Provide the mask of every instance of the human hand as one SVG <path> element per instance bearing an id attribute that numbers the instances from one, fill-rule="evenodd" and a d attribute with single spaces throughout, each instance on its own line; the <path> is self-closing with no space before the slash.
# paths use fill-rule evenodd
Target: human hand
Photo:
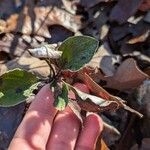
<path id="1" fill-rule="evenodd" d="M 61 150 L 94 150 L 97 139 L 101 132 L 103 127 L 102 122 L 99 116 L 95 114 L 91 114 L 86 117 L 83 123 L 83 127 L 81 129 L 81 123 L 80 121 L 73 112 L 69 106 L 67 106 L 65 110 L 61 111 L 56 110 L 53 106 L 54 99 L 53 94 L 50 90 L 49 85 L 45 85 L 40 91 L 37 95 L 35 99 L 30 106 L 23 120 L 17 130 L 11 143 L 9 147 L 9 150 Z"/>

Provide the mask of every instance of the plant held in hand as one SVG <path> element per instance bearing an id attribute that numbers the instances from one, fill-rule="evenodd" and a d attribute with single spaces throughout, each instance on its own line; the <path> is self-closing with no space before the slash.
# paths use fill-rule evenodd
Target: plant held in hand
<path id="1" fill-rule="evenodd" d="M 34 56 L 39 58 L 43 58 L 48 63 L 50 67 L 51 73 L 49 77 L 50 88 L 53 90 L 55 98 L 54 106 L 60 111 L 64 109 L 68 105 L 77 105 L 83 110 L 95 112 L 110 111 L 110 110 L 114 111 L 120 108 L 126 109 L 142 117 L 142 115 L 136 111 L 128 107 L 125 103 L 125 101 L 118 97 L 116 97 L 110 94 L 94 81 L 90 76 L 90 70 L 87 66 L 88 63 L 92 58 L 98 48 L 99 42 L 95 39 L 91 37 L 87 36 L 74 36 L 67 39 L 63 42 L 58 44 L 45 45 L 40 48 L 30 49 L 29 48 L 29 52 Z M 16 70 L 11 70 L 4 74 L 0 78 L 0 105 L 6 107 L 16 105 L 24 101 L 29 97 L 33 95 L 33 90 L 38 89 L 38 85 L 42 82 L 47 82 L 47 80 L 41 80 L 40 78 L 33 74 L 24 70 L 18 69 L 14 69 Z M 72 83 L 67 79 L 74 80 L 70 78 L 76 74 L 80 75 L 83 83 L 87 86 L 89 91 L 95 95 L 88 94 L 79 90 L 71 85 Z M 75 104 L 72 97 L 68 97 L 68 94 L 71 90 L 74 94 L 76 100 Z"/>

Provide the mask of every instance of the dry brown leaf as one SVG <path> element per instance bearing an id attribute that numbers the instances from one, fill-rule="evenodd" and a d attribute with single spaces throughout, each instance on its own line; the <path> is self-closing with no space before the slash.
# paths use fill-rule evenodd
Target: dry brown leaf
<path id="1" fill-rule="evenodd" d="M 85 7 L 85 8 L 89 8 L 92 7 L 101 2 L 109 2 L 114 0 L 91 0 L 93 1 L 89 0 L 80 0 L 81 5 Z"/>
<path id="2" fill-rule="evenodd" d="M 144 21 L 148 23 L 150 23 L 150 11 L 148 11 L 144 18 Z"/>
<path id="3" fill-rule="evenodd" d="M 26 54 L 28 57 L 29 55 L 28 51 L 27 53 L 27 48 L 30 44 L 30 47 L 37 47 L 43 43 L 44 43 L 44 40 L 41 40 L 39 39 L 40 37 L 39 38 L 38 36 L 38 40 L 36 39 L 37 37 L 34 38 L 33 38 L 30 36 L 24 35 L 22 36 L 9 33 L 7 33 L 0 41 L 0 51 L 3 51 L 9 54 L 9 56 L 13 57 L 15 56 L 19 56 L 19 57 L 24 54 Z M 40 40 L 40 44 L 39 41 L 39 40 Z"/>
<path id="4" fill-rule="evenodd" d="M 112 101 L 116 101 L 121 108 L 123 106 L 123 102 L 125 102 L 119 98 L 112 95 L 108 93 L 108 92 L 95 82 L 93 80 L 90 76 L 85 73 L 84 76 L 83 80 L 90 90 L 96 95 L 106 100 Z"/>
<path id="5" fill-rule="evenodd" d="M 2 17 L 3 18 L 7 17 L 14 13 L 15 13 L 15 12 L 17 8 L 15 6 L 15 1 L 5 0 L 1 0 L 0 3 L 0 19 Z"/>
<path id="6" fill-rule="evenodd" d="M 150 0 L 143 0 L 143 3 L 140 5 L 139 10 L 144 11 L 148 11 L 150 8 Z"/>
<path id="7" fill-rule="evenodd" d="M 106 122 L 102 122 L 104 123 L 104 128 L 102 134 L 102 136 L 108 146 L 110 146 L 114 144 L 115 144 L 116 141 L 119 140 L 120 136 L 121 138 L 121 133 L 113 126 L 106 123 Z"/>
<path id="8" fill-rule="evenodd" d="M 0 51 L 3 51 L 9 54 L 10 55 L 13 53 L 14 56 L 21 56 L 21 55 L 24 51 L 27 45 L 24 43 L 23 42 L 19 36 L 15 36 L 11 34 L 6 34 L 2 39 L 1 41 L 0 39 Z M 18 39 L 17 44 L 14 40 L 15 38 Z M 13 45 L 11 44 L 14 44 L 15 50 L 13 49 Z M 15 45 L 16 43 L 16 47 Z"/>
<path id="9" fill-rule="evenodd" d="M 22 121 L 23 115 L 25 111 L 25 103 L 22 103 L 13 107 L 6 108 L 2 107 L 0 107 L 0 123 L 1 121 L 0 130 L 0 148 L 1 150 L 8 149 L 9 144 L 11 141 L 14 135 L 14 133 L 18 127 L 21 121 Z"/>
<path id="10" fill-rule="evenodd" d="M 138 143 L 137 145 L 136 143 L 134 146 L 132 146 L 130 150 L 149 150 L 150 146 L 150 138 L 144 138 L 142 141 L 142 143 L 139 149 Z"/>
<path id="11" fill-rule="evenodd" d="M 46 77 L 44 78 L 48 77 L 49 73 L 50 75 L 50 70 L 48 65 L 47 64 L 44 60 L 41 60 L 37 58 L 31 57 L 26 57 L 22 56 L 21 58 L 17 58 L 12 60 L 5 64 L 0 68 L 0 75 L 4 73 L 8 70 L 16 68 L 19 68 L 30 71 L 34 73 L 40 77 Z"/>
<path id="12" fill-rule="evenodd" d="M 91 60 L 91 61 L 86 65 L 94 68 L 96 67 L 101 69 L 106 76 L 112 76 L 114 73 L 116 69 L 115 70 L 115 65 L 113 64 L 118 63 L 120 62 L 120 58 L 119 55 L 112 54 L 111 50 L 108 43 L 106 41 L 104 44 L 100 46 L 100 47 Z"/>
<path id="13" fill-rule="evenodd" d="M 73 14 L 76 14 L 78 8 L 77 7 L 78 3 L 79 5 L 79 0 L 67 1 L 69 0 L 62 0 L 64 6 L 66 10 Z"/>
<path id="14" fill-rule="evenodd" d="M 9 56 L 8 53 L 4 52 L 5 51 L 0 51 L 0 64 L 5 63 L 7 61 L 8 61 Z"/>
<path id="15" fill-rule="evenodd" d="M 96 149 L 94 150 L 110 150 L 107 146 L 103 139 L 99 136 L 99 138 L 97 140 Z"/>
<path id="16" fill-rule="evenodd" d="M 75 14 L 77 12 L 78 8 L 78 6 L 81 7 L 85 7 L 83 8 L 88 9 L 95 6 L 96 5 L 102 2 L 110 2 L 115 0 L 91 0 L 93 1 L 87 0 L 68 0 L 70 1 L 66 0 L 62 0 L 64 6 L 66 10 L 67 10 L 73 14 Z"/>
<path id="17" fill-rule="evenodd" d="M 97 112 L 110 111 L 114 111 L 119 108 L 119 104 L 115 101 L 108 101 L 102 98 L 92 95 L 85 93 L 70 85 L 69 84 L 69 88 L 74 92 L 76 99 L 77 102 L 81 108 L 82 109 L 88 112 Z"/>
<path id="18" fill-rule="evenodd" d="M 115 89 L 122 90 L 120 91 L 126 90 L 137 87 L 138 86 L 146 79 L 148 78 L 148 75 L 141 71 L 136 64 L 136 61 L 132 58 L 128 58 L 130 59 L 126 59 L 118 68 L 115 74 L 111 77 L 107 77 L 107 83 L 106 87 L 112 88 Z"/>
<path id="19" fill-rule="evenodd" d="M 104 80 L 105 80 L 105 78 L 101 71 L 97 68 L 94 68 L 86 66 L 87 67 L 84 67 L 76 72 L 71 72 L 73 71 L 67 70 L 63 71 L 62 74 L 65 79 L 67 79 L 66 83 L 72 84 L 73 80 L 75 83 L 77 79 L 78 80 L 84 81 L 84 77 L 83 74 L 85 73 L 90 74 L 90 75 L 94 81 L 100 82 L 99 81 L 99 79 Z M 70 81 L 68 82 L 67 81 Z"/>
<path id="20" fill-rule="evenodd" d="M 144 138 L 145 137 L 150 137 L 150 129 L 149 131 L 150 123 L 150 80 L 145 80 L 143 83 L 133 94 L 137 96 L 135 97 L 140 107 L 141 112 L 144 114 L 144 119 L 143 117 L 142 123 L 140 127 L 141 132 Z"/>
<path id="21" fill-rule="evenodd" d="M 82 28 L 82 24 L 81 20 L 82 16 L 78 16 L 78 15 L 75 16 L 62 9 L 55 7 L 49 6 L 51 7 L 34 7 L 33 14 L 34 12 L 35 18 L 32 17 L 30 13 L 29 15 L 29 7 L 24 7 L 24 9 L 22 13 L 19 14 L 21 15 L 15 14 L 11 15 L 6 21 L 6 26 L 3 32 L 17 32 L 28 35 L 32 34 L 37 35 L 39 35 L 45 37 L 50 38 L 51 36 L 48 30 L 48 26 L 57 24 L 60 25 L 61 25 L 70 30 L 74 32 L 75 32 Z"/>
<path id="22" fill-rule="evenodd" d="M 147 31 L 143 34 L 139 36 L 134 37 L 127 42 L 129 44 L 134 44 L 146 41 L 146 40 L 149 36 L 150 34 L 150 30 Z"/>
<path id="23" fill-rule="evenodd" d="M 120 40 L 129 34 L 129 24 L 124 24 L 122 25 L 121 25 L 111 28 L 111 35 L 113 40 L 116 41 Z"/>
<path id="24" fill-rule="evenodd" d="M 95 82 L 93 80 L 88 74 L 84 73 L 82 76 L 84 77 L 82 78 L 85 83 L 90 90 L 92 92 L 100 98 L 101 99 L 99 99 L 95 97 L 95 101 L 93 96 L 85 95 L 83 94 L 85 93 L 80 93 L 80 91 L 76 91 L 76 89 L 73 89 L 73 93 L 74 92 L 76 96 L 78 96 L 81 103 L 81 108 L 83 108 L 87 111 L 99 112 L 107 110 L 112 110 L 114 111 L 120 108 L 124 108 L 124 109 L 136 114 L 137 115 L 140 117 L 142 117 L 144 116 L 135 110 L 131 108 L 125 104 L 125 101 L 118 97 L 112 95 L 108 93 L 108 92 Z M 109 102 L 111 103 L 106 103 Z"/>
<path id="25" fill-rule="evenodd" d="M 144 70 L 143 72 L 147 74 L 149 77 L 150 75 L 150 67 L 149 67 L 145 69 Z"/>
<path id="26" fill-rule="evenodd" d="M 129 17 L 135 14 L 141 4 L 143 0 L 119 0 L 118 2 L 112 10 L 110 15 L 110 19 L 111 21 L 115 21 L 119 23 L 120 24 L 125 23 Z"/>

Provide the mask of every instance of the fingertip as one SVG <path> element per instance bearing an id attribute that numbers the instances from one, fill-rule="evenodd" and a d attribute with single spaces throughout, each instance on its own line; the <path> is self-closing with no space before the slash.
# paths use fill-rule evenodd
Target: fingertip
<path id="1" fill-rule="evenodd" d="M 95 149 L 96 143 L 97 140 L 102 131 L 103 127 L 103 125 L 102 121 L 98 115 L 93 113 L 88 113 L 88 114 L 85 120 L 84 121 L 83 128 L 80 134 L 76 147 L 77 150 L 84 149 Z M 88 136 L 88 141 L 87 139 Z"/>
<path id="2" fill-rule="evenodd" d="M 30 106 L 28 111 L 35 110 L 39 111 L 48 112 L 51 110 L 55 109 L 53 106 L 54 100 L 53 93 L 50 88 L 48 83 L 47 85 L 46 83 L 46 85 L 41 88 L 41 89 L 35 97 L 34 101 L 32 102 Z"/>
<path id="3" fill-rule="evenodd" d="M 89 112 L 87 113 L 86 122 L 89 123 L 94 124 L 96 129 L 97 129 L 99 133 L 101 133 L 103 129 L 103 122 L 100 116 L 99 115 L 94 113 Z"/>

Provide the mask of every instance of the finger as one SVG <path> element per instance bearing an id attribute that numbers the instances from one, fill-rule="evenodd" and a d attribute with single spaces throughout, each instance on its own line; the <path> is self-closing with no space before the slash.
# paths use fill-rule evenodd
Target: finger
<path id="1" fill-rule="evenodd" d="M 69 106 L 63 111 L 58 113 L 54 121 L 53 128 L 51 133 L 49 139 L 47 147 L 48 150 L 62 150 L 60 149 L 67 150 L 73 150 L 75 146 L 76 140 L 77 139 L 80 128 L 80 124 L 81 124 L 79 120 L 73 112 Z"/>
<path id="2" fill-rule="evenodd" d="M 10 148 L 8 148 L 12 150 L 29 149 L 27 150 L 34 149 L 45 149 L 46 145 L 51 129 L 54 118 L 57 112 L 57 111 L 53 106 L 53 104 L 54 100 L 53 95 L 49 88 L 49 85 L 47 85 L 43 87 L 37 95 L 35 99 L 30 106 L 29 110 L 27 112 L 14 137 L 10 145 Z"/>
<path id="3" fill-rule="evenodd" d="M 96 142 L 98 137 L 101 132 L 103 127 L 102 122 L 102 121 L 99 116 L 93 113 L 93 114 L 88 115 L 84 122 L 84 126 L 79 136 L 76 146 L 75 150 L 94 150 L 95 148 Z"/>

